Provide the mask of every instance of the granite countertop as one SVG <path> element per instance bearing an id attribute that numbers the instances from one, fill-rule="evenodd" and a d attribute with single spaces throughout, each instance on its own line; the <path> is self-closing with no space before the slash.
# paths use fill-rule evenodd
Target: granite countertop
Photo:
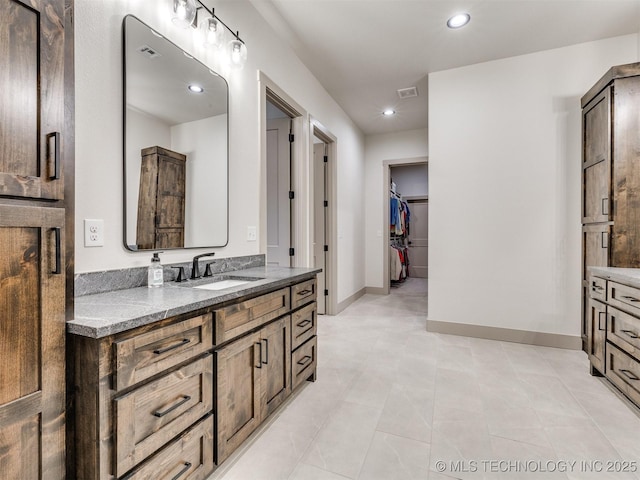
<path id="1" fill-rule="evenodd" d="M 599 277 L 618 282 L 633 287 L 640 288 L 640 269 L 636 268 L 605 267 L 588 267 L 587 269 L 589 273 Z"/>
<path id="2" fill-rule="evenodd" d="M 67 323 L 68 333 L 94 338 L 100 338 L 125 331 L 157 321 L 231 300 L 282 286 L 309 278 L 322 270 L 318 268 L 292 268 L 269 266 L 263 266 L 223 273 L 206 278 L 181 283 L 169 282 L 158 288 L 139 287 L 75 297 L 75 318 Z M 241 285 L 220 290 L 204 290 L 191 287 L 209 283 L 217 279 L 248 279 L 257 279 Z"/>

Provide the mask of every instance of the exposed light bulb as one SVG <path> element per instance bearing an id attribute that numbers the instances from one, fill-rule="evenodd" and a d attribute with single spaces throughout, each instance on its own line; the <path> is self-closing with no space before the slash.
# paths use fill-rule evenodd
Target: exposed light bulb
<path id="1" fill-rule="evenodd" d="M 196 16 L 196 7 L 195 0 L 173 0 L 171 14 L 173 23 L 183 28 L 187 28 L 191 26 Z"/>
<path id="2" fill-rule="evenodd" d="M 195 84 L 191 84 L 188 86 L 188 90 L 193 93 L 202 93 L 204 92 L 204 88 L 199 85 Z"/>
<path id="3" fill-rule="evenodd" d="M 451 17 L 447 22 L 447 26 L 452 29 L 459 28 L 467 24 L 470 20 L 470 15 L 467 13 L 461 13 Z"/>
<path id="4" fill-rule="evenodd" d="M 396 111 L 392 109 L 387 109 L 382 112 L 382 114 L 385 116 L 391 116 L 395 115 Z"/>
<path id="5" fill-rule="evenodd" d="M 247 51 L 246 47 L 243 42 L 242 42 L 236 38 L 229 42 L 229 46 L 230 64 L 233 69 L 242 69 L 246 62 L 247 58 Z"/>
<path id="6" fill-rule="evenodd" d="M 219 48 L 223 45 L 225 32 L 224 26 L 219 21 L 219 20 L 213 17 L 203 18 L 201 22 L 200 27 L 202 38 L 202 43 L 206 46 L 213 46 Z"/>

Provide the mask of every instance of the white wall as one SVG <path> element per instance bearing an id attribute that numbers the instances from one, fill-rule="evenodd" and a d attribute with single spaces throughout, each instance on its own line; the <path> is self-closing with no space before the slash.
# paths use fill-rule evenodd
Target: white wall
<path id="1" fill-rule="evenodd" d="M 383 238 L 382 233 L 384 212 L 383 203 L 386 193 L 383 188 L 383 161 L 394 160 L 428 156 L 428 134 L 426 129 L 414 130 L 380 135 L 366 136 L 365 153 L 366 160 L 365 181 L 365 194 L 366 208 L 365 215 L 366 223 L 365 232 L 366 242 L 365 246 L 366 264 L 366 283 L 367 287 L 382 288 L 384 284 L 383 273 L 383 248 L 388 247 L 388 239 Z"/>
<path id="2" fill-rule="evenodd" d="M 137 212 L 142 158 L 140 150 L 156 145 L 170 148 L 171 142 L 171 127 L 157 118 L 135 109 L 127 107 L 127 125 L 130 130 L 129 140 L 126 151 L 127 175 L 126 195 L 131 201 L 127 203 L 127 244 L 136 246 L 137 224 Z M 76 251 L 79 246 L 76 239 Z M 83 225 L 78 222 L 78 226 Z"/>
<path id="3" fill-rule="evenodd" d="M 240 32 L 248 47 L 248 63 L 242 71 L 230 73 L 213 52 L 206 52 L 193 41 L 192 31 L 175 28 L 167 15 L 168 1 L 141 2 L 134 0 L 75 0 L 76 56 L 76 222 L 79 228 L 84 218 L 105 219 L 105 247 L 84 248 L 81 227 L 76 230 L 76 272 L 85 272 L 147 265 L 150 254 L 126 252 L 123 245 L 121 141 L 122 137 L 121 23 L 125 14 L 131 13 L 223 75 L 229 82 L 230 114 L 229 159 L 230 209 L 229 245 L 215 250 L 219 257 L 264 253 L 259 251 L 260 242 L 247 241 L 247 226 L 259 226 L 260 150 L 258 124 L 259 104 L 257 70 L 261 70 L 337 137 L 339 170 L 337 202 L 338 242 L 338 303 L 364 287 L 364 223 L 361 214 L 364 210 L 364 137 L 360 131 L 289 48 L 277 36 L 247 0 L 213 2 L 217 13 L 228 25 Z M 170 263 L 187 260 L 203 250 L 178 250 L 164 253 L 163 262 Z"/>
<path id="4" fill-rule="evenodd" d="M 429 77 L 429 186 L 430 192 L 429 233 L 429 320 L 579 336 L 580 332 L 580 278 L 581 236 L 580 232 L 581 124 L 580 98 L 611 66 L 638 61 L 638 35 L 629 35 L 434 73 Z"/>
<path id="5" fill-rule="evenodd" d="M 227 113 L 177 125 L 171 127 L 171 149 L 187 155 L 185 206 L 185 245 L 224 245 L 227 241 L 226 227 L 227 223 Z"/>

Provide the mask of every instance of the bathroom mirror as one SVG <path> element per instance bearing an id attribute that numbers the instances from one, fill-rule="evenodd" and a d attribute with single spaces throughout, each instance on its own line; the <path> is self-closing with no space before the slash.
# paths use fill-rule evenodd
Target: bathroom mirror
<path id="1" fill-rule="evenodd" d="M 225 80 L 202 63 L 153 30 L 134 16 L 129 15 L 123 20 L 124 44 L 123 86 L 124 134 L 124 242 L 127 250 L 142 250 L 225 246 L 228 240 L 228 87 Z"/>

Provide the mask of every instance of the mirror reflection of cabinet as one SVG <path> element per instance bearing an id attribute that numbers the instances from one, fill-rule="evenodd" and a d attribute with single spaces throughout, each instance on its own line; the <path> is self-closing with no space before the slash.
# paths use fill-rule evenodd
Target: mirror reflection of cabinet
<path id="1" fill-rule="evenodd" d="M 155 146 L 142 150 L 137 222 L 137 244 L 139 249 L 179 248 L 184 247 L 185 202 L 186 156 L 177 152 Z"/>

